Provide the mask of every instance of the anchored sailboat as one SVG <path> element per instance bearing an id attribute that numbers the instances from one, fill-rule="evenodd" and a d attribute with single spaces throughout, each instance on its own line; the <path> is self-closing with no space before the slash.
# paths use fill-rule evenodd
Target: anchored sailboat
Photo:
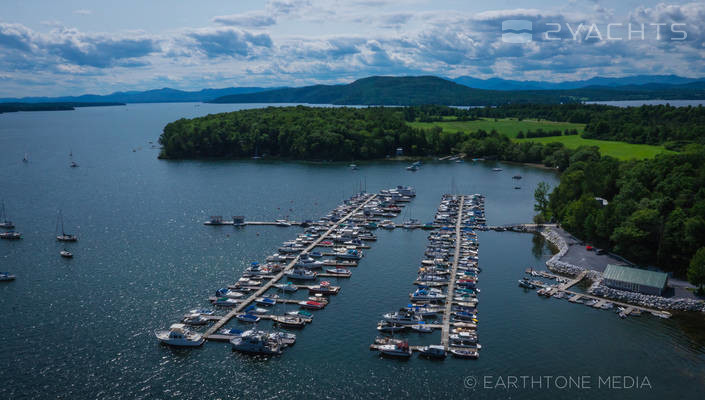
<path id="1" fill-rule="evenodd" d="M 65 232 L 64 228 L 64 224 L 62 212 L 60 210 L 59 213 L 57 221 L 57 233 L 60 225 L 61 230 L 61 234 L 56 236 L 58 241 L 71 242 L 76 242 L 78 239 L 76 235 L 69 234 Z"/>
<path id="2" fill-rule="evenodd" d="M 11 229 L 15 227 L 12 221 L 10 221 L 7 217 L 5 209 L 4 202 L 3 202 L 0 207 L 0 228 Z"/>

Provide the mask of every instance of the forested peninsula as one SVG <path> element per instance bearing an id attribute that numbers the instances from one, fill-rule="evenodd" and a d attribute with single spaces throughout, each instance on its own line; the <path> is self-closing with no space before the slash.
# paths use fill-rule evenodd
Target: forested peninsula
<path id="1" fill-rule="evenodd" d="M 580 238 L 613 250 L 637 262 L 657 266 L 685 277 L 697 250 L 705 246 L 705 107 L 649 106 L 622 108 L 600 105 L 567 104 L 563 105 L 508 105 L 492 108 L 463 109 L 439 106 L 353 108 L 349 107 L 272 107 L 217 114 L 191 119 L 181 119 L 168 124 L 159 139 L 163 149 L 159 157 L 173 159 L 198 158 L 248 158 L 256 155 L 286 159 L 346 161 L 383 158 L 393 154 L 401 146 L 405 155 L 417 157 L 463 153 L 468 157 L 543 164 L 562 172 L 559 184 L 547 198 L 537 217 L 538 221 L 557 221 Z M 583 136 L 640 143 L 664 144 L 679 150 L 676 154 L 659 155 L 652 159 L 622 161 L 601 155 L 597 147 L 566 148 L 562 143 L 541 143 L 514 140 L 495 131 L 447 132 L 437 127 L 426 129 L 412 127 L 409 123 L 415 121 L 469 121 L 480 118 L 504 118 L 508 117 L 585 123 Z M 604 206 L 594 198 L 603 197 L 608 203 Z"/>

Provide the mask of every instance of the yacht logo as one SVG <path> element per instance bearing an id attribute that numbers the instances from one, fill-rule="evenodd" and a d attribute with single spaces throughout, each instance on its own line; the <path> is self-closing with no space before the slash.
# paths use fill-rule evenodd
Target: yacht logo
<path id="1" fill-rule="evenodd" d="M 502 23 L 502 41 L 506 43 L 527 43 L 532 41 L 532 35 L 533 27 L 532 21 L 526 20 L 504 20 Z"/>

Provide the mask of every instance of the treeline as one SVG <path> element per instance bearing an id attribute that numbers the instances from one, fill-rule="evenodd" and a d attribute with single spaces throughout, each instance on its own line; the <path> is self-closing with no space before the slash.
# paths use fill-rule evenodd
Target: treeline
<path id="1" fill-rule="evenodd" d="M 330 108 L 297 106 L 293 107 L 271 107 L 218 114 L 192 119 L 181 119 L 166 125 L 160 139 L 163 149 L 160 157 L 168 158 L 228 157 L 237 158 L 259 155 L 308 160 L 344 160 L 381 158 L 394 154 L 397 147 L 403 147 L 406 155 L 421 156 L 436 154 L 449 154 L 463 139 L 463 134 L 443 134 L 440 128 L 428 130 L 412 128 L 405 122 L 403 109 L 384 107 L 356 108 Z"/>
<path id="2" fill-rule="evenodd" d="M 0 113 L 26 111 L 64 111 L 73 110 L 78 107 L 94 107 L 105 106 L 124 105 L 123 103 L 101 102 L 96 103 L 92 102 L 68 102 L 46 103 L 20 103 L 16 102 L 14 103 L 0 103 Z"/>
<path id="3" fill-rule="evenodd" d="M 294 107 L 273 107 L 218 114 L 192 119 L 181 119 L 166 125 L 159 141 L 163 147 L 160 158 L 240 158 L 261 155 L 285 158 L 312 160 L 339 160 L 376 159 L 395 154 L 396 148 L 403 147 L 405 155 L 416 156 L 443 155 L 462 152 L 471 157 L 483 157 L 509 161 L 540 163 L 563 170 L 586 149 L 570 150 L 558 143 L 542 144 L 530 142 L 515 142 L 495 131 L 459 132 L 444 132 L 438 127 L 427 129 L 411 128 L 404 119 L 408 109 L 383 107 L 359 108 L 330 108 L 298 106 Z M 597 152 L 594 147 L 589 154 Z"/>
<path id="4" fill-rule="evenodd" d="M 582 239 L 613 250 L 631 260 L 646 265 L 655 265 L 681 276 L 685 276 L 690 262 L 697 250 L 705 245 L 705 146 L 691 146 L 686 152 L 673 155 L 661 155 L 649 160 L 621 162 L 609 157 L 600 157 L 598 153 L 572 162 L 561 176 L 560 183 L 551 194 L 548 209 L 544 210 L 543 217 L 559 221 L 565 229 Z M 607 207 L 595 200 L 596 196 L 608 200 Z"/>
<path id="5" fill-rule="evenodd" d="M 619 107 L 591 104 L 531 104 L 510 104 L 501 106 L 469 109 L 467 114 L 476 118 L 500 118 L 541 119 L 564 122 L 585 123 L 583 138 L 620 141 L 643 144 L 662 145 L 675 150 L 681 150 L 689 143 L 705 143 L 705 107 L 701 106 L 676 107 L 668 105 L 647 105 L 636 107 Z"/>
<path id="6" fill-rule="evenodd" d="M 526 134 L 522 131 L 518 132 L 516 137 L 519 139 L 528 138 L 533 138 L 552 137 L 565 135 L 566 136 L 578 135 L 578 131 L 575 129 L 567 129 L 563 131 L 557 130 L 544 131 L 544 130 L 540 128 L 535 131 L 528 130 Z"/>
<path id="7" fill-rule="evenodd" d="M 586 127 L 583 137 L 595 139 L 612 140 L 656 145 L 668 142 L 683 141 L 705 143 L 705 107 L 701 106 L 693 107 L 674 107 L 665 105 L 647 106 L 609 109 L 592 117 Z"/>

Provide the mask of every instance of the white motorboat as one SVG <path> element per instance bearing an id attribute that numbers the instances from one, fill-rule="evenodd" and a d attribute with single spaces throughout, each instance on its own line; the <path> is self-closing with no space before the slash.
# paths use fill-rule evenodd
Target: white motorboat
<path id="1" fill-rule="evenodd" d="M 462 332 L 450 335 L 449 339 L 450 341 L 450 346 L 457 347 L 475 347 L 478 339 L 477 335 L 473 332 Z"/>
<path id="2" fill-rule="evenodd" d="M 287 293 L 292 293 L 297 291 L 299 287 L 290 282 L 286 283 L 288 284 L 282 284 L 274 285 L 281 291 Z"/>
<path id="3" fill-rule="evenodd" d="M 197 313 L 192 313 L 185 315 L 182 319 L 182 323 L 186 324 L 187 325 L 205 325 L 208 323 L 208 319 L 204 318 L 201 314 Z"/>
<path id="4" fill-rule="evenodd" d="M 259 322 L 261 318 L 259 316 L 252 314 L 247 313 L 243 314 L 238 314 L 236 317 L 239 321 L 249 323 L 255 323 Z"/>
<path id="5" fill-rule="evenodd" d="M 401 357 L 406 358 L 411 357 L 412 351 L 406 341 L 398 343 L 385 345 L 379 345 L 378 349 L 381 355 L 396 357 Z"/>
<path id="6" fill-rule="evenodd" d="M 10 281 L 15 280 L 16 276 L 7 272 L 0 272 L 0 281 Z"/>
<path id="7" fill-rule="evenodd" d="M 404 313 L 396 312 L 388 313 L 383 315 L 384 320 L 391 324 L 406 325 L 415 325 L 421 323 L 422 319 L 418 316 L 410 312 Z"/>
<path id="8" fill-rule="evenodd" d="M 236 291 L 231 290 L 228 288 L 221 288 L 216 291 L 215 295 L 218 297 L 225 297 L 233 299 L 236 299 L 241 298 L 245 296 L 244 294 Z"/>
<path id="9" fill-rule="evenodd" d="M 61 251 L 60 252 L 61 257 L 68 258 L 72 258 L 73 256 L 73 254 L 67 250 L 65 249 Z"/>
<path id="10" fill-rule="evenodd" d="M 4 232 L 0 233 L 0 239 L 11 240 L 18 240 L 22 238 L 22 237 L 21 233 L 13 231 L 7 231 L 9 232 Z"/>
<path id="11" fill-rule="evenodd" d="M 444 300 L 446 296 L 441 290 L 430 288 L 419 288 L 414 292 L 409 295 L 414 300 Z"/>
<path id="12" fill-rule="evenodd" d="M 305 258 L 307 259 L 302 259 L 298 260 L 295 264 L 295 267 L 300 267 L 310 269 L 321 269 L 325 264 L 323 261 L 315 260 L 312 258 Z"/>
<path id="13" fill-rule="evenodd" d="M 279 332 L 273 332 L 269 334 L 270 339 L 274 340 L 278 340 L 283 346 L 292 346 L 296 341 L 296 334 L 287 332 L 277 331 Z"/>
<path id="14" fill-rule="evenodd" d="M 237 306 L 239 302 L 238 300 L 226 297 L 220 297 L 213 301 L 213 305 L 215 306 L 226 307 L 233 307 Z"/>
<path id="15" fill-rule="evenodd" d="M 278 355 L 282 354 L 282 346 L 278 337 L 272 337 L 267 332 L 254 330 L 249 330 L 242 333 L 240 337 L 236 337 L 230 340 L 232 350 L 250 354 L 271 355 Z"/>
<path id="16" fill-rule="evenodd" d="M 304 269 L 295 269 L 292 271 L 290 271 L 284 274 L 290 279 L 303 280 L 315 280 L 317 276 L 317 273 Z"/>
<path id="17" fill-rule="evenodd" d="M 420 355 L 430 358 L 437 358 L 441 359 L 446 357 L 446 352 L 444 346 L 440 345 L 431 345 L 422 347 L 419 351 Z"/>
<path id="18" fill-rule="evenodd" d="M 451 349 L 450 351 L 453 356 L 458 358 L 471 359 L 477 359 L 479 358 L 479 354 L 477 350 L 465 349 Z"/>
<path id="19" fill-rule="evenodd" d="M 165 330 L 155 331 L 155 335 L 161 343 L 172 346 L 183 347 L 194 347 L 202 345 L 205 340 L 201 334 L 189 331 L 183 323 L 175 323 L 177 324 L 172 324 L 169 330 Z"/>
<path id="20" fill-rule="evenodd" d="M 415 331 L 421 333 L 432 333 L 433 329 L 428 326 L 422 322 L 422 323 L 411 325 L 410 328 Z"/>
<path id="21" fill-rule="evenodd" d="M 349 277 L 351 276 L 351 272 L 349 269 L 338 267 L 334 268 L 330 268 L 326 269 L 327 273 L 342 277 Z"/>

